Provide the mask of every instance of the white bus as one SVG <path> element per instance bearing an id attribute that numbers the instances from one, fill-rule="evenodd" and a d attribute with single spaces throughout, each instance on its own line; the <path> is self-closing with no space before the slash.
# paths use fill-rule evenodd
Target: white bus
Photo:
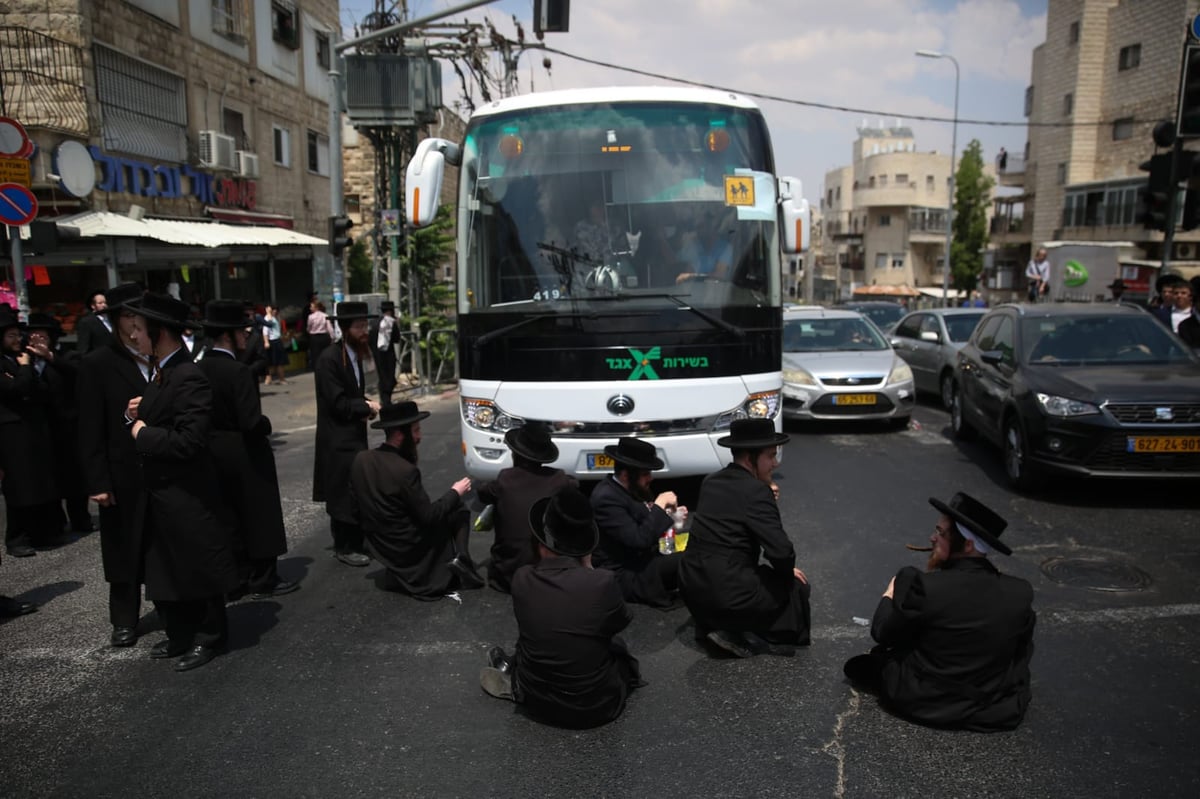
<path id="1" fill-rule="evenodd" d="M 460 167 L 457 218 L 457 321 L 463 448 L 466 470 L 474 479 L 490 478 L 512 463 L 502 437 L 512 427 L 536 420 L 548 425 L 561 455 L 555 465 L 582 480 L 596 480 L 613 469 L 603 447 L 631 434 L 653 443 L 669 477 L 705 476 L 729 462 L 729 451 L 715 444 L 735 418 L 769 417 L 781 428 L 781 253 L 803 252 L 808 243 L 809 209 L 796 179 L 776 177 L 771 144 L 762 113 L 751 100 L 725 92 L 678 88 L 628 87 L 538 93 L 495 101 L 472 113 L 461 145 L 437 138 L 423 140 L 406 170 L 407 221 L 416 228 L 430 224 L 436 214 L 446 162 Z"/>

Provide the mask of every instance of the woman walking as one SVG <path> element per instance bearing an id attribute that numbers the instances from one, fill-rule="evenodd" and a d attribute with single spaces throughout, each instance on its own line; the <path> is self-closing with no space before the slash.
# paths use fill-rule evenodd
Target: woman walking
<path id="1" fill-rule="evenodd" d="M 268 374 L 263 384 L 270 385 L 273 377 L 279 384 L 286 384 L 284 377 L 284 367 L 287 363 L 287 355 L 284 349 L 282 338 L 282 323 L 278 316 L 278 309 L 274 305 L 266 305 L 263 329 L 264 343 L 267 349 L 268 365 Z"/>

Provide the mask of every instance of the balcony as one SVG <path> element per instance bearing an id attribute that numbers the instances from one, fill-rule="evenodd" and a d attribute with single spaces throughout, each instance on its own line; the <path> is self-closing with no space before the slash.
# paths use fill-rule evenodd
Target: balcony
<path id="1" fill-rule="evenodd" d="M 946 231 L 946 212 L 941 209 L 932 209 L 924 208 L 908 212 L 909 240 L 914 243 L 929 243 L 944 242 Z"/>
<path id="2" fill-rule="evenodd" d="M 82 137 L 91 136 L 84 78 L 84 67 L 80 48 L 30 29 L 12 26 L 0 26 L 0 115 L 16 118 L 27 128 L 50 130 Z"/>
<path id="3" fill-rule="evenodd" d="M 989 231 L 991 242 L 999 246 L 1027 243 L 1031 242 L 1032 230 L 1032 220 L 1028 220 L 1023 217 L 1014 217 L 994 216 L 990 222 Z"/>
<path id="4" fill-rule="evenodd" d="M 1026 184 L 1026 161 L 1025 156 L 1008 153 L 1002 156 L 997 156 L 995 166 L 998 184 L 1002 186 L 1019 187 Z"/>
<path id="5" fill-rule="evenodd" d="M 903 184 L 892 184 L 885 186 L 857 186 L 854 190 L 854 205 L 859 208 L 866 207 L 890 207 L 918 205 L 918 197 L 923 196 L 918 194 L 916 183 L 911 182 Z"/>

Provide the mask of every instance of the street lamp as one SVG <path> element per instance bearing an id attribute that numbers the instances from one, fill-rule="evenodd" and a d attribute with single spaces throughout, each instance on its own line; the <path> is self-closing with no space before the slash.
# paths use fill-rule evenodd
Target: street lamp
<path id="1" fill-rule="evenodd" d="M 955 170 L 958 104 L 959 92 L 960 69 L 957 61 L 952 55 L 932 50 L 923 49 L 915 52 L 916 56 L 931 58 L 942 58 L 950 60 L 955 66 L 955 85 L 950 174 L 949 183 L 949 191 L 946 226 L 945 262 L 943 272 L 943 305 L 949 307 L 948 286 L 951 262 L 952 223 L 955 183 Z"/>

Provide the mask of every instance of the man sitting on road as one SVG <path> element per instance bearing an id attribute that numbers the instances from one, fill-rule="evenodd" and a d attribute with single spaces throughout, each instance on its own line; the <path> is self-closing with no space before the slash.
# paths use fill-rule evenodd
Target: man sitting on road
<path id="1" fill-rule="evenodd" d="M 605 451 L 615 462 L 614 473 L 595 487 L 591 495 L 591 503 L 600 533 L 600 543 L 595 556 L 596 567 L 615 571 L 625 600 L 657 607 L 670 607 L 678 587 L 678 569 L 682 553 L 659 554 L 659 539 L 674 524 L 670 513 L 680 510 L 686 514 L 686 508 L 678 507 L 676 495 L 670 491 L 655 495 L 651 491 L 652 471 L 663 468 L 664 464 L 657 456 L 653 444 L 632 437 L 620 438 L 617 444 L 606 446 Z"/>
<path id="2" fill-rule="evenodd" d="M 575 486 L 568 486 L 534 504 L 527 520 L 537 544 L 538 563 L 520 567 L 512 582 L 513 607 L 519 629 L 515 655 L 510 659 L 499 646 L 489 652 L 489 664 L 480 675 L 481 688 L 494 697 L 512 700 L 537 719 L 560 726 L 577 728 L 596 727 L 616 719 L 623 712 L 629 692 L 642 685 L 639 664 L 616 635 L 633 621 L 612 571 L 592 568 L 591 553 L 597 545 L 598 532 L 588 500 Z"/>
<path id="3" fill-rule="evenodd" d="M 925 573 L 906 566 L 893 577 L 876 608 L 870 633 L 878 645 L 869 654 L 856 656 L 844 665 L 844 674 L 857 686 L 874 693 L 899 714 L 922 724 L 986 732 L 1015 729 L 1022 721 L 1031 698 L 1030 670 L 1036 614 L 1032 608 L 1033 590 L 1028 581 L 1000 573 L 987 557 L 994 550 L 1010 556 L 1012 550 L 999 539 L 1008 522 L 977 500 L 959 492 L 947 504 L 933 498 L 928 501 L 942 514 L 930 539 L 933 550 Z"/>

